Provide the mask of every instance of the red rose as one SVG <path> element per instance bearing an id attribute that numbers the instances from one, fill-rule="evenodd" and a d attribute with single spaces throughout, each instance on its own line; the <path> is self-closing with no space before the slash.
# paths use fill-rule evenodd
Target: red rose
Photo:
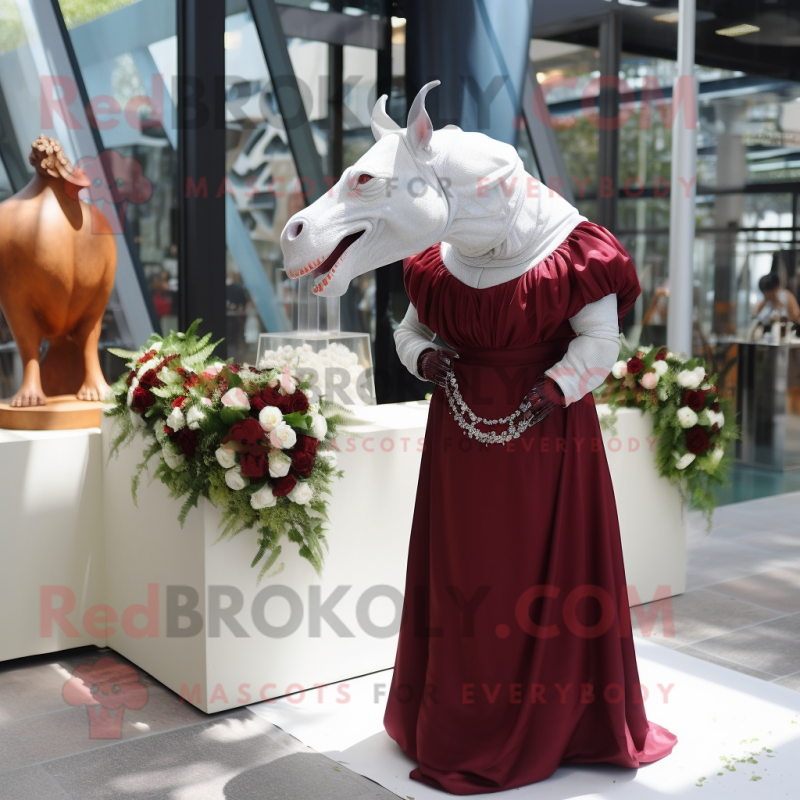
<path id="1" fill-rule="evenodd" d="M 163 385 L 154 369 L 151 369 L 146 371 L 139 380 L 139 385 L 149 388 L 159 387 Z"/>
<path id="2" fill-rule="evenodd" d="M 136 375 L 136 370 L 132 370 L 129 374 L 126 379 L 126 384 L 130 387 L 134 378 Z"/>
<path id="3" fill-rule="evenodd" d="M 267 406 L 271 406 L 278 407 L 282 397 L 276 390 L 270 387 L 266 387 L 251 397 L 251 407 L 257 414 Z"/>
<path id="4" fill-rule="evenodd" d="M 132 410 L 141 414 L 154 405 L 156 401 L 156 397 L 146 387 L 139 385 L 134 389 L 132 398 L 131 407 Z"/>
<path id="5" fill-rule="evenodd" d="M 668 351 L 664 348 L 660 349 L 662 350 L 659 350 L 655 357 L 656 362 L 657 361 L 661 361 L 666 359 L 666 356 Z"/>
<path id="6" fill-rule="evenodd" d="M 301 476 L 305 478 L 309 477 L 313 468 L 315 461 L 315 454 L 308 452 L 300 451 L 294 453 L 292 457 L 292 468 Z"/>
<path id="7" fill-rule="evenodd" d="M 184 383 L 184 390 L 188 392 L 189 391 L 200 383 L 200 377 L 195 373 L 191 373 L 188 378 Z"/>
<path id="8" fill-rule="evenodd" d="M 716 434 L 719 430 L 719 427 L 718 423 L 714 423 L 711 428 L 711 430 L 712 434 Z"/>
<path id="9" fill-rule="evenodd" d="M 195 431 L 187 428 L 183 428 L 171 437 L 172 440 L 187 457 L 194 458 L 198 444 L 198 437 Z"/>
<path id="10" fill-rule="evenodd" d="M 684 405 L 689 407 L 693 411 L 698 412 L 702 411 L 704 407 L 705 397 L 705 392 L 699 391 L 687 390 L 684 395 Z"/>
<path id="11" fill-rule="evenodd" d="M 241 473 L 245 477 L 257 479 L 263 478 L 269 471 L 269 462 L 266 453 L 252 454 L 243 451 L 240 455 Z"/>
<path id="12" fill-rule="evenodd" d="M 297 434 L 297 440 L 294 448 L 295 452 L 305 452 L 315 454 L 317 450 L 318 442 L 316 438 L 302 434 Z"/>
<path id="13" fill-rule="evenodd" d="M 181 409 L 187 400 L 187 396 L 179 396 L 173 400 L 172 405 L 171 403 L 172 408 L 177 408 Z"/>
<path id="14" fill-rule="evenodd" d="M 282 397 L 282 405 L 281 409 L 285 414 L 296 412 L 303 413 L 307 411 L 309 407 L 309 401 L 305 394 L 300 390 L 296 390 L 293 394 Z"/>
<path id="15" fill-rule="evenodd" d="M 714 402 L 711 406 L 711 410 L 715 412 L 715 413 L 719 413 L 720 409 L 720 407 L 719 402 Z"/>
<path id="16" fill-rule="evenodd" d="M 252 446 L 262 442 L 266 442 L 263 430 L 258 422 L 250 417 L 236 422 L 231 427 L 228 434 L 222 441 L 223 445 L 233 439 L 241 444 Z"/>
<path id="17" fill-rule="evenodd" d="M 157 354 L 155 350 L 151 349 L 139 358 L 137 363 L 143 364 L 152 359 Z"/>
<path id="18" fill-rule="evenodd" d="M 277 497 L 287 495 L 295 487 L 297 480 L 293 475 L 289 474 L 284 477 L 276 479 L 272 482 L 273 490 L 273 494 Z"/>
<path id="19" fill-rule="evenodd" d="M 709 448 L 709 440 L 705 431 L 700 426 L 696 426 L 687 431 L 686 439 L 687 449 L 692 453 L 696 455 L 700 454 Z"/>
<path id="20" fill-rule="evenodd" d="M 229 371 L 235 374 L 239 373 L 241 369 L 241 365 L 234 363 L 226 365 Z"/>
<path id="21" fill-rule="evenodd" d="M 172 436 L 174 432 L 172 428 L 166 425 L 163 425 L 163 430 L 166 435 L 171 436 Z"/>
<path id="22" fill-rule="evenodd" d="M 633 357 L 628 361 L 627 366 L 627 370 L 629 374 L 637 374 L 643 370 L 644 366 L 643 361 L 637 357 Z"/>

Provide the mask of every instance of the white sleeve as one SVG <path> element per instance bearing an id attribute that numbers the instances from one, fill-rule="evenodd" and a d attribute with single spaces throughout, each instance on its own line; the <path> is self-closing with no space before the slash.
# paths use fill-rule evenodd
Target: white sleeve
<path id="1" fill-rule="evenodd" d="M 558 383 L 564 394 L 567 405 L 578 400 L 598 386 L 605 380 L 618 356 L 620 348 L 616 294 L 610 294 L 597 301 L 588 304 L 569 321 L 578 336 L 572 340 L 563 358 L 545 373 Z"/>
<path id="2" fill-rule="evenodd" d="M 394 333 L 394 338 L 398 355 L 401 361 L 411 374 L 420 379 L 425 380 L 417 373 L 417 361 L 422 351 L 429 348 L 440 349 L 440 345 L 432 344 L 436 334 L 429 328 L 420 322 L 414 305 L 410 303 L 404 318 Z"/>

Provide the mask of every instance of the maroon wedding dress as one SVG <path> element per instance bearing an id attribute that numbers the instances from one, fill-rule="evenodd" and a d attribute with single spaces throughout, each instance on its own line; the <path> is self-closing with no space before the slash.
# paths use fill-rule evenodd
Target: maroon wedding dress
<path id="1" fill-rule="evenodd" d="M 491 793 L 546 779 L 563 763 L 604 762 L 633 768 L 669 755 L 677 740 L 672 733 L 646 719 L 633 644 L 615 498 L 592 395 L 555 411 L 510 443 L 485 445 L 467 437 L 451 416 L 444 391 L 436 387 L 431 400 L 412 527 L 398 649 L 384 720 L 386 731 L 418 765 L 409 777 L 457 795 Z M 478 415 L 492 420 L 512 412 L 540 374 L 560 360 L 574 334 L 568 320 L 587 304 L 616 292 L 620 319 L 632 306 L 641 289 L 631 259 L 615 238 L 603 228 L 584 221 L 547 259 L 520 277 L 484 290 L 468 287 L 445 269 L 438 244 L 405 262 L 405 285 L 420 320 L 461 355 L 454 369 L 464 401 Z"/>

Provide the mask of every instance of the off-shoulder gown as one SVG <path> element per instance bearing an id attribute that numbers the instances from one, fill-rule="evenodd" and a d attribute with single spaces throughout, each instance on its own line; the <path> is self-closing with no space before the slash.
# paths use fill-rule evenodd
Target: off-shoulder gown
<path id="1" fill-rule="evenodd" d="M 592 396 L 558 409 L 510 443 L 485 445 L 468 438 L 451 416 L 443 389 L 436 387 L 431 401 L 412 526 L 398 649 L 384 720 L 386 731 L 417 765 L 410 777 L 457 795 L 497 792 L 546 779 L 563 763 L 604 762 L 633 768 L 669 755 L 678 739 L 646 718 L 633 643 L 615 497 Z M 583 221 L 551 255 L 520 277 L 486 289 L 470 288 L 447 271 L 437 245 L 406 261 L 404 285 L 421 321 L 461 355 L 454 370 L 465 402 L 478 415 L 493 420 L 514 411 L 539 374 L 560 360 L 574 334 L 568 320 L 589 303 L 616 292 L 620 319 L 631 307 L 641 290 L 632 261 L 615 237 L 600 226 Z"/>

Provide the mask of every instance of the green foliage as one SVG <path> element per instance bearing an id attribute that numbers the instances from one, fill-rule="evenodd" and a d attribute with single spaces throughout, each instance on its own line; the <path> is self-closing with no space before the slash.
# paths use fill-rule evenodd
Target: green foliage
<path id="1" fill-rule="evenodd" d="M 251 566 L 260 568 L 257 581 L 280 574 L 285 564 L 276 565 L 284 537 L 296 545 L 301 556 L 307 559 L 320 578 L 329 544 L 324 532 L 328 522 L 327 501 L 334 481 L 344 475 L 324 457 L 316 457 L 310 474 L 301 480 L 312 488 L 312 501 L 303 505 L 285 496 L 276 497 L 274 505 L 260 509 L 254 508 L 250 498 L 268 483 L 268 478 L 249 481 L 243 489 L 233 490 L 225 479 L 228 471 L 217 459 L 217 451 L 233 424 L 250 416 L 248 411 L 223 405 L 221 398 L 230 389 L 240 387 L 251 395 L 275 381 L 281 374 L 279 369 L 259 371 L 245 364 L 235 365 L 212 361 L 216 343 L 211 343 L 211 336 L 197 337 L 198 320 L 184 333 L 171 331 L 166 338 L 153 334 L 139 351 L 113 350 L 113 354 L 125 361 L 127 369 L 114 384 L 105 412 L 116 423 L 109 458 L 117 456 L 120 449 L 141 438 L 145 448 L 132 479 L 132 494 L 135 504 L 142 475 L 155 462 L 152 478 L 163 482 L 171 497 L 181 502 L 178 516 L 181 526 L 203 496 L 223 513 L 218 542 L 249 530 L 256 532 L 256 553 Z M 284 415 L 284 421 L 297 431 L 310 435 L 315 412 L 325 417 L 328 432 L 317 444 L 318 453 L 333 449 L 336 435 L 346 426 L 362 424 L 348 408 L 321 398 L 317 408 Z M 143 413 L 128 405 L 143 389 L 138 382 L 146 374 L 157 376 L 157 383 L 147 387 L 152 403 Z M 177 441 L 185 426 L 196 446 L 193 456 L 182 453 Z M 183 409 L 178 415 L 179 431 L 166 427 L 176 403 Z M 296 391 L 309 391 L 311 382 L 299 380 Z M 190 409 L 200 416 L 190 427 L 187 415 Z M 208 371 L 215 362 L 216 369 Z"/>
<path id="2" fill-rule="evenodd" d="M 642 370 L 636 373 L 627 372 L 617 379 L 610 373 L 605 383 L 594 391 L 598 400 L 608 404 L 611 413 L 601 419 L 601 427 L 614 433 L 619 407 L 634 407 L 652 416 L 654 432 L 656 436 L 655 461 L 659 474 L 677 488 L 684 504 L 703 513 L 709 531 L 717 502 L 714 487 L 730 485 L 728 478 L 734 444 L 740 433 L 730 401 L 720 399 L 715 389 L 720 376 L 708 374 L 706 363 L 700 358 L 683 359 L 665 348 L 647 347 L 632 348 L 622 336 L 621 362 L 628 362 L 635 356 L 643 362 Z M 686 414 L 689 391 L 697 392 L 696 401 L 702 396 L 702 408 L 696 412 L 696 420 L 685 427 L 680 417 Z M 708 448 L 699 453 L 691 451 L 687 437 L 689 431 L 700 430 L 708 439 Z M 694 391 L 687 388 L 688 373 L 701 367 L 703 378 L 696 378 L 697 387 Z M 655 388 L 645 389 L 640 382 L 648 374 L 658 376 Z M 719 413 L 712 410 L 718 403 Z"/>
<path id="3" fill-rule="evenodd" d="M 137 0 L 59 0 L 61 9 L 68 29 L 71 29 L 139 1 Z"/>

